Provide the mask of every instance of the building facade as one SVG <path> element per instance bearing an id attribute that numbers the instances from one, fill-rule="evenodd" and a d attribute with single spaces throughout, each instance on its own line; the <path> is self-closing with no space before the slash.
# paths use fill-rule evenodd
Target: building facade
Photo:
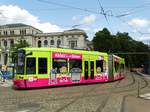
<path id="1" fill-rule="evenodd" d="M 34 40 L 35 38 L 35 46 L 38 47 L 53 47 L 64 48 L 79 49 L 86 49 L 87 47 L 87 43 L 86 45 L 87 39 L 86 33 L 82 30 L 76 29 L 72 29 L 74 30 L 68 30 L 63 32 L 47 33 L 40 33 L 36 34 Z"/>
<path id="2" fill-rule="evenodd" d="M 9 58 L 11 53 L 11 47 L 20 40 L 25 41 L 32 47 L 52 47 L 65 48 L 76 49 L 80 49 L 89 50 L 88 44 L 89 46 L 89 41 L 87 40 L 87 36 L 84 30 L 77 29 L 67 30 L 63 32 L 45 33 L 44 33 L 38 29 L 35 28 L 29 25 L 25 25 L 25 24 L 20 23 L 18 24 L 8 24 L 0 26 L 0 64 L 10 64 L 11 62 L 11 58 Z"/>

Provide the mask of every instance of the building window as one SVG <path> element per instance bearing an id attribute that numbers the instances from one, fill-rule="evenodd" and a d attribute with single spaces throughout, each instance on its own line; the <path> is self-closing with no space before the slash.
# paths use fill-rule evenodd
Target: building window
<path id="1" fill-rule="evenodd" d="M 22 30 L 20 30 L 20 36 L 22 34 Z"/>
<path id="2" fill-rule="evenodd" d="M 7 40 L 4 40 L 4 46 L 7 47 Z"/>
<path id="3" fill-rule="evenodd" d="M 38 73 L 41 74 L 47 74 L 47 58 L 39 58 L 38 61 Z"/>
<path id="4" fill-rule="evenodd" d="M 60 47 L 61 41 L 59 38 L 57 41 L 57 47 Z"/>
<path id="5" fill-rule="evenodd" d="M 26 42 L 26 40 L 22 39 L 21 42 L 23 44 L 27 43 Z"/>
<path id="6" fill-rule="evenodd" d="M 23 40 L 24 45 L 26 42 L 26 40 Z"/>
<path id="7" fill-rule="evenodd" d="M 70 42 L 69 40 L 69 45 L 71 49 L 73 49 L 77 47 L 77 40 L 71 40 Z"/>
<path id="8" fill-rule="evenodd" d="M 36 74 L 36 59 L 34 58 L 27 58 L 27 62 L 25 63 L 27 63 L 26 68 L 26 73 L 29 74 Z"/>
<path id="9" fill-rule="evenodd" d="M 39 39 L 38 43 L 38 47 L 41 47 L 41 41 Z"/>
<path id="10" fill-rule="evenodd" d="M 48 41 L 46 40 L 44 40 L 44 47 L 47 47 L 48 45 Z"/>
<path id="11" fill-rule="evenodd" d="M 50 45 L 54 45 L 54 40 L 51 40 L 50 43 Z"/>
<path id="12" fill-rule="evenodd" d="M 26 29 L 22 30 L 20 30 L 20 35 L 26 35 Z"/>
<path id="13" fill-rule="evenodd" d="M 4 31 L 4 35 L 7 35 L 7 31 Z"/>
<path id="14" fill-rule="evenodd" d="M 34 30 L 32 30 L 32 34 L 35 34 Z"/>
<path id="15" fill-rule="evenodd" d="M 10 31 L 10 35 L 14 35 L 14 31 L 12 31 L 14 30 Z"/>
<path id="16" fill-rule="evenodd" d="M 5 66 L 7 63 L 8 59 L 8 55 L 9 54 L 5 53 L 4 62 Z"/>
<path id="17" fill-rule="evenodd" d="M 14 40 L 12 38 L 10 41 L 10 46 L 13 46 L 14 44 Z"/>

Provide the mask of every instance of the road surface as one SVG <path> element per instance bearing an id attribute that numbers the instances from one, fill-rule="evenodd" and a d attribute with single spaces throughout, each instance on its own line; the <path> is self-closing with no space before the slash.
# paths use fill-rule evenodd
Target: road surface
<path id="1" fill-rule="evenodd" d="M 0 112 L 150 112 L 150 100 L 148 100 L 148 96 L 150 99 L 150 79 L 144 77 L 135 73 L 126 73 L 126 75 L 125 79 L 119 81 L 106 83 L 93 84 L 76 86 L 59 87 L 55 88 L 32 89 L 26 90 L 16 90 L 12 88 L 12 83 L 13 82 L 9 81 L 4 82 L 6 83 L 0 82 Z"/>

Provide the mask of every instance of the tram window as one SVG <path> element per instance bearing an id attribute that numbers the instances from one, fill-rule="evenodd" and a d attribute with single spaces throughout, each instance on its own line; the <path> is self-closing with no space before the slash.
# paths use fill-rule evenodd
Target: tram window
<path id="1" fill-rule="evenodd" d="M 119 63 L 117 62 L 113 63 L 115 64 L 115 71 L 117 72 L 119 69 Z"/>
<path id="2" fill-rule="evenodd" d="M 71 60 L 70 58 L 69 63 L 69 72 L 73 72 L 74 71 L 80 73 L 82 72 L 82 60 L 72 60 L 74 59 Z"/>
<path id="3" fill-rule="evenodd" d="M 104 64 L 103 60 L 96 60 L 96 69 L 97 73 L 105 72 L 104 71 L 103 64 Z"/>
<path id="4" fill-rule="evenodd" d="M 53 67 L 56 71 L 56 73 L 60 73 L 64 74 L 67 73 L 68 68 L 67 65 L 67 59 L 53 59 Z"/>
<path id="5" fill-rule="evenodd" d="M 107 61 L 103 60 L 103 72 L 107 71 L 106 70 L 106 62 Z"/>
<path id="6" fill-rule="evenodd" d="M 41 74 L 47 74 L 47 58 L 39 58 L 38 61 L 38 73 Z"/>
<path id="7" fill-rule="evenodd" d="M 121 64 L 120 68 L 122 72 L 124 69 L 124 64 Z"/>
<path id="8" fill-rule="evenodd" d="M 34 58 L 27 58 L 27 62 L 26 71 L 27 74 L 35 74 L 36 72 L 36 59 Z"/>
<path id="9" fill-rule="evenodd" d="M 18 54 L 18 59 L 14 61 L 16 61 L 16 66 L 17 64 L 16 69 L 16 73 L 19 74 L 24 74 L 24 53 L 20 52 Z"/>

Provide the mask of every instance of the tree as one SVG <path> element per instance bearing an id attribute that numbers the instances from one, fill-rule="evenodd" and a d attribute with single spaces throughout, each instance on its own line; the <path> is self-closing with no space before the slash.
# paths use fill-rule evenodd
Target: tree
<path id="1" fill-rule="evenodd" d="M 96 32 L 95 36 L 92 41 L 93 42 L 94 50 L 99 51 L 107 52 L 111 51 L 112 47 L 112 45 L 111 41 L 113 38 L 108 29 L 106 28 L 105 28 L 101 31 Z"/>
<path id="2" fill-rule="evenodd" d="M 103 30 L 96 32 L 96 33 L 92 41 L 93 43 L 94 50 L 102 52 L 113 53 L 136 52 L 150 52 L 150 51 L 147 45 L 146 45 L 142 42 L 137 41 L 133 39 L 129 35 L 129 34 L 125 32 L 123 33 L 118 32 L 116 35 L 112 35 L 107 28 L 104 28 Z M 120 54 L 118 55 L 124 58 L 125 58 L 126 62 L 127 65 L 133 67 L 138 67 L 145 63 L 147 60 L 148 62 L 148 56 L 147 54 L 137 55 L 128 55 L 130 54 L 122 55 Z"/>

